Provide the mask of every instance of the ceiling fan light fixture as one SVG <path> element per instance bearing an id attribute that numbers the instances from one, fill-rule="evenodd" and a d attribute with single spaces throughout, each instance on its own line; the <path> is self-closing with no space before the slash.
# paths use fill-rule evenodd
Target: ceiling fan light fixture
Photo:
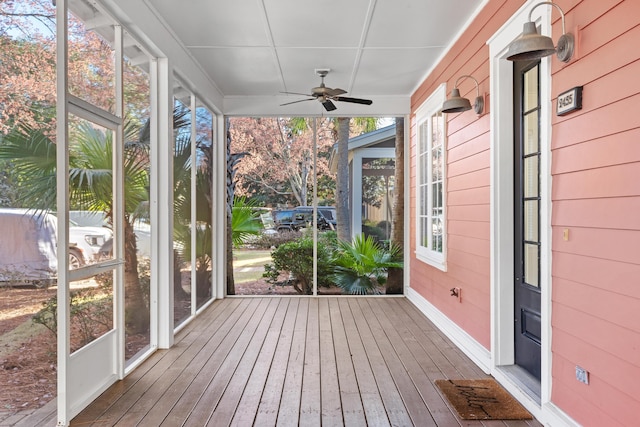
<path id="1" fill-rule="evenodd" d="M 461 79 L 470 78 L 475 81 L 477 95 L 474 101 L 473 107 L 476 114 L 481 115 L 484 109 L 484 99 L 479 92 L 479 85 L 476 79 L 469 75 L 463 75 L 458 78 L 455 83 L 450 98 L 443 103 L 442 109 L 442 113 L 454 113 L 463 112 L 471 109 L 472 107 L 470 100 L 461 96 L 458 88 L 458 84 Z"/>
<path id="2" fill-rule="evenodd" d="M 332 111 L 338 109 L 332 101 L 351 103 L 366 105 L 371 105 L 373 100 L 340 96 L 348 92 L 339 88 L 335 88 L 325 87 L 324 79 L 331 69 L 315 69 L 315 73 L 321 78 L 321 82 L 320 86 L 312 88 L 311 93 L 308 95 L 300 93 L 290 92 L 283 92 L 281 93 L 300 95 L 310 97 L 307 99 L 280 104 L 282 106 L 312 100 L 317 100 L 322 104 L 326 111 Z"/>

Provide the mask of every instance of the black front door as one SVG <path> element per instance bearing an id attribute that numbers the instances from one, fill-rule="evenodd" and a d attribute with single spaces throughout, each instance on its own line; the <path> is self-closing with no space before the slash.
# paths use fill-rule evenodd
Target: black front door
<path id="1" fill-rule="evenodd" d="M 515 363 L 539 380 L 541 376 L 541 288 L 540 265 L 540 98 L 539 88 L 540 74 L 540 61 L 532 62 L 514 62 L 514 214 L 514 237 L 515 337 Z"/>

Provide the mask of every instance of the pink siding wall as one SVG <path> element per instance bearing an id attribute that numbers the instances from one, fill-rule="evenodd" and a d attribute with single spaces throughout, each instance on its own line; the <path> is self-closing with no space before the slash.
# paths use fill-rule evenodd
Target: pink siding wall
<path id="1" fill-rule="evenodd" d="M 490 153 L 490 117 L 491 103 L 489 95 L 485 100 L 485 112 L 481 117 L 471 112 L 447 115 L 447 230 L 447 273 L 443 272 L 414 259 L 410 262 L 411 286 L 486 348 L 490 348 Z M 447 82 L 447 96 L 460 75 L 471 74 L 478 80 L 481 93 L 489 94 L 489 49 L 486 42 L 497 30 L 520 6 L 520 2 L 502 0 L 490 2 L 481 12 L 474 23 L 412 97 L 412 111 L 420 106 L 433 91 L 443 82 Z M 416 171 L 412 166 L 411 175 L 411 252 L 415 252 L 415 195 Z M 460 82 L 459 88 L 462 95 L 471 99 L 475 98 L 475 84 L 470 78 Z M 411 166 L 415 165 L 416 151 L 416 122 L 411 120 Z M 453 287 L 462 287 L 462 302 L 451 296 L 449 290 Z"/>
<path id="2" fill-rule="evenodd" d="M 576 58 L 566 65 L 554 62 L 552 80 L 552 96 L 577 85 L 584 85 L 583 110 L 566 116 L 553 118 L 552 162 L 553 292 L 552 320 L 553 334 L 553 379 L 552 400 L 583 425 L 637 425 L 640 402 L 640 242 L 640 113 L 640 2 L 632 0 L 620 1 L 583 1 L 566 2 L 568 28 L 579 27 L 579 46 Z M 590 385 L 586 386 L 575 380 L 575 365 L 580 365 L 590 372 Z M 563 229 L 569 229 L 569 241 L 562 239 Z"/>
<path id="3" fill-rule="evenodd" d="M 640 0 L 557 0 L 567 15 L 567 29 L 577 34 L 577 54 L 568 65 L 552 59 L 552 110 L 558 93 L 579 85 L 584 86 L 583 110 L 552 120 L 552 402 L 580 423 L 593 426 L 637 425 L 640 403 Z M 489 350 L 490 344 L 489 207 L 489 115 L 477 116 L 471 112 L 448 115 L 448 272 L 444 273 L 416 260 L 411 260 L 411 286 Z M 491 0 L 468 30 L 411 98 L 413 111 L 445 80 L 449 94 L 458 75 L 471 74 L 479 80 L 481 92 L 489 92 L 489 52 L 485 43 L 522 4 L 520 0 Z M 415 251 L 415 121 L 411 122 L 411 249 Z M 580 384 L 575 378 L 576 364 L 590 371 L 590 385 Z M 475 91 L 472 80 L 464 80 L 460 93 L 472 99 Z M 463 303 L 449 296 L 449 288 L 455 286 L 463 288 Z M 556 40 L 561 30 L 558 14 L 554 11 L 553 33 Z M 563 239 L 563 229 L 569 229 L 569 241 Z"/>

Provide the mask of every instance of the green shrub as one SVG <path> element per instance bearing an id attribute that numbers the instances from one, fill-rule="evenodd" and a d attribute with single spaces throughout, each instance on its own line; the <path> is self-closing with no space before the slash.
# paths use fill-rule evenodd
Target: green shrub
<path id="1" fill-rule="evenodd" d="M 298 293 L 309 295 L 313 294 L 313 238 L 304 235 L 303 237 L 280 245 L 271 252 L 273 263 L 265 265 L 265 273 L 262 275 L 267 278 L 270 283 L 275 284 L 283 284 L 278 282 L 278 278 L 284 273 L 288 273 L 290 277 L 286 284 L 291 284 Z M 327 287 L 331 285 L 329 278 L 331 272 L 330 259 L 330 248 L 319 240 L 317 256 L 318 262 L 318 286 Z"/>

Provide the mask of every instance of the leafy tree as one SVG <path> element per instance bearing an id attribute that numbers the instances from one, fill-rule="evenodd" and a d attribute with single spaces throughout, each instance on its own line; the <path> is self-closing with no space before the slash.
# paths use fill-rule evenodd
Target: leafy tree
<path id="1" fill-rule="evenodd" d="M 0 75 L 3 81 L 0 87 L 0 133 L 6 133 L 19 122 L 32 127 L 39 127 L 48 135 L 52 135 L 55 130 L 56 67 L 55 62 L 55 9 L 50 2 L 33 0 L 20 1 L 0 2 Z"/>
<path id="2" fill-rule="evenodd" d="M 231 143 L 234 151 L 249 153 L 238 166 L 238 190 L 241 194 L 253 197 L 260 194 L 270 196 L 263 199 L 273 204 L 282 203 L 300 205 L 310 205 L 309 193 L 311 177 L 313 173 L 313 134 L 310 119 L 300 118 L 245 118 L 230 118 Z M 329 173 L 328 168 L 329 153 L 333 142 L 331 137 L 330 120 L 322 119 L 318 127 L 318 148 L 317 172 L 318 176 L 325 176 Z"/>

